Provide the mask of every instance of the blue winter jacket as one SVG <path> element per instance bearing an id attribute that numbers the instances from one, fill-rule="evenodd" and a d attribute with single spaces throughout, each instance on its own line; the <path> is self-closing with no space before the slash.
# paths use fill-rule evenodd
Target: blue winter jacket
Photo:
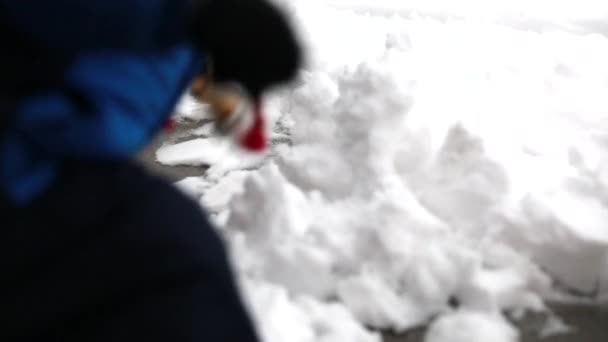
<path id="1" fill-rule="evenodd" d="M 0 63 L 19 71 L 17 79 L 37 80 L 52 75 L 61 75 L 45 83 L 44 87 L 29 91 L 27 84 L 19 96 L 10 94 L 10 85 L 0 79 L 0 89 L 6 89 L 3 100 L 17 100 L 9 107 L 12 120 L 0 136 L 0 189 L 15 204 L 24 205 L 32 201 L 53 182 L 63 162 L 74 159 L 84 160 L 117 159 L 130 158 L 144 146 L 165 122 L 181 93 L 203 65 L 203 56 L 186 42 L 184 25 L 189 1 L 179 0 L 54 0 L 0 0 L 0 27 L 11 34 L 9 43 L 0 53 Z M 35 68 L 32 62 L 31 51 L 43 51 L 37 58 Z M 34 44 L 37 49 L 22 48 Z"/>

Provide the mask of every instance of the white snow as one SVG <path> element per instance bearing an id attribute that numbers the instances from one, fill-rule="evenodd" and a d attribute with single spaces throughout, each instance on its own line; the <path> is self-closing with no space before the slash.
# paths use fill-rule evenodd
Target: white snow
<path id="1" fill-rule="evenodd" d="M 179 184 L 212 211 L 228 243 L 248 301 L 266 341 L 380 341 L 367 327 L 401 331 L 431 323 L 426 341 L 516 341 L 519 333 L 502 317 L 505 311 L 517 316 L 528 310 L 545 311 L 544 300 L 570 291 L 596 299 L 608 297 L 608 24 L 608 5 L 601 1 L 413 0 L 276 0 L 292 14 L 308 51 L 307 64 L 296 84 L 266 99 L 276 144 L 266 156 L 248 156 L 220 137 L 200 138 L 159 149 L 157 159 L 167 165 L 191 164 L 212 166 L 202 181 L 187 180 Z M 181 111 L 200 111 L 182 104 Z M 456 311 L 449 304 L 454 300 L 460 304 Z"/>
<path id="2" fill-rule="evenodd" d="M 289 298 L 288 292 L 285 288 L 265 283 L 251 283 L 244 287 L 245 293 L 255 312 L 260 313 L 256 316 L 259 330 L 264 341 L 324 342 L 341 341 L 364 342 L 381 342 L 379 334 L 367 331 L 356 322 L 349 311 L 339 304 L 330 304 L 322 303 L 310 297 Z"/>
<path id="3" fill-rule="evenodd" d="M 220 138 L 209 138 L 207 139 L 199 138 L 172 145 L 162 146 L 156 153 L 157 161 L 165 165 L 191 165 L 195 166 L 206 165 L 214 165 L 218 163 L 227 155 L 230 148 L 230 142 Z"/>
<path id="4" fill-rule="evenodd" d="M 513 327 L 500 316 L 489 315 L 485 315 L 475 312 L 462 311 L 462 312 L 447 313 L 431 325 L 424 342 L 485 342 L 489 341 L 496 342 L 514 342 L 518 340 L 518 333 Z"/>
<path id="5" fill-rule="evenodd" d="M 158 149 L 156 153 L 156 160 L 161 164 L 174 166 L 177 165 L 188 165 L 197 166 L 206 165 L 211 166 L 207 173 L 209 178 L 216 179 L 225 175 L 230 171 L 255 167 L 260 165 L 264 160 L 264 155 L 254 154 L 247 154 L 241 150 L 231 141 L 223 137 L 211 137 L 207 138 L 198 138 L 171 145 L 165 145 Z"/>
<path id="6" fill-rule="evenodd" d="M 188 120 L 193 121 L 199 121 L 212 118 L 211 112 L 208 110 L 208 106 L 197 101 L 189 94 L 184 94 L 180 100 L 177 106 L 174 111 L 174 118 L 180 121 Z"/>
<path id="7" fill-rule="evenodd" d="M 540 332 L 540 338 L 546 338 L 558 335 L 573 333 L 577 331 L 572 327 L 571 327 L 566 324 L 557 316 L 551 315 L 547 320 L 546 324 Z"/>

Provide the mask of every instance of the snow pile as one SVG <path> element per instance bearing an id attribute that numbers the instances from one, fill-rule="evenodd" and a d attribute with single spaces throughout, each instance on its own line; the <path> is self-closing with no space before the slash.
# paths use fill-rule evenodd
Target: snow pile
<path id="1" fill-rule="evenodd" d="M 448 314 L 440 318 L 430 329 L 425 339 L 425 342 L 484 342 L 488 341 L 499 342 L 513 342 L 517 341 L 518 335 L 517 331 L 511 326 L 499 318 L 489 315 L 482 315 L 478 313 L 470 312 L 455 313 Z"/>
<path id="2" fill-rule="evenodd" d="M 216 179 L 225 175 L 230 171 L 258 167 L 265 160 L 264 156 L 248 154 L 240 149 L 230 141 L 222 137 L 207 137 L 194 139 L 171 145 L 166 145 L 157 150 L 156 155 L 156 160 L 165 165 L 190 165 L 194 166 L 209 165 L 211 166 L 207 173 L 209 178 Z"/>
<path id="3" fill-rule="evenodd" d="M 254 310 L 260 314 L 255 316 L 264 341 L 325 342 L 342 341 L 365 342 L 381 342 L 380 336 L 367 331 L 353 318 L 352 314 L 341 305 L 323 303 L 313 298 L 302 296 L 292 299 L 286 288 L 266 283 L 249 282 L 245 288 L 246 292 Z"/>
<path id="4" fill-rule="evenodd" d="M 608 295 L 608 199 L 607 118 L 608 100 L 608 38 L 562 31 L 533 32 L 497 20 L 479 20 L 467 13 L 442 11 L 441 18 L 394 10 L 398 15 L 386 15 L 390 1 L 366 3 L 350 11 L 311 1 L 282 2 L 296 18 L 310 52 L 309 63 L 297 86 L 268 100 L 274 129 L 275 147 L 269 156 L 245 157 L 220 138 L 198 139 L 159 150 L 158 159 L 168 164 L 212 164 L 205 180 L 185 180 L 179 185 L 198 197 L 212 212 L 230 246 L 248 300 L 266 341 L 379 341 L 379 337 L 362 326 L 402 331 L 434 321 L 426 341 L 516 341 L 519 335 L 503 316 L 504 311 L 518 318 L 525 310 L 544 311 L 543 300 L 563 290 L 595 298 Z M 368 8 L 381 8 L 382 15 L 364 13 Z"/>

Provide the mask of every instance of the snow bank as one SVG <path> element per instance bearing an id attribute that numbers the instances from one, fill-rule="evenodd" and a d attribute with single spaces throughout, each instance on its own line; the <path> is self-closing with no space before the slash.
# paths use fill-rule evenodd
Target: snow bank
<path id="1" fill-rule="evenodd" d="M 457 312 L 447 314 L 436 321 L 430 328 L 424 342 L 484 342 L 488 341 L 499 342 L 514 342 L 518 340 L 518 333 L 512 326 L 499 316 L 484 315 L 473 312 Z"/>
<path id="2" fill-rule="evenodd" d="M 345 9 L 317 1 L 281 1 L 295 17 L 309 51 L 307 66 L 295 87 L 268 100 L 277 143 L 269 157 L 246 157 L 218 138 L 201 139 L 161 148 L 156 157 L 165 164 L 211 164 L 211 169 L 204 182 L 185 181 L 179 185 L 198 195 L 204 205 L 212 208 L 228 242 L 250 304 L 266 341 L 379 341 L 362 326 L 401 331 L 432 322 L 426 341 L 517 341 L 517 333 L 501 314 L 544 310 L 543 300 L 561 289 L 595 298 L 608 295 L 608 190 L 607 127 L 608 39 L 600 35 L 583 35 L 559 29 L 604 15 L 604 8 L 594 8 L 562 1 L 549 7 L 570 9 L 545 15 L 527 5 L 522 7 L 527 17 L 555 24 L 551 30 L 531 31 L 524 25 L 505 25 L 501 18 L 485 14 L 476 17 L 445 2 L 430 2 L 416 14 L 403 15 L 402 8 L 389 1 L 360 2 Z M 508 15 L 518 8 L 511 4 L 509 10 L 494 12 Z"/>
<path id="3" fill-rule="evenodd" d="M 291 341 L 298 342 L 328 342 L 341 341 L 364 342 L 380 342 L 381 338 L 379 334 L 368 331 L 359 324 L 345 307 L 337 303 L 327 304 L 310 297 L 301 297 L 292 298 L 285 288 L 267 283 L 247 282 L 243 287 L 257 319 L 259 330 L 264 341 L 273 342 Z"/>
<path id="4" fill-rule="evenodd" d="M 217 179 L 225 175 L 230 171 L 258 167 L 264 160 L 266 156 L 254 154 L 248 154 L 238 148 L 233 142 L 222 137 L 212 137 L 208 138 L 200 138 L 189 140 L 175 144 L 163 146 L 156 151 L 156 159 L 159 163 L 172 166 L 179 165 L 187 165 L 196 166 L 207 165 L 211 167 L 207 172 L 207 177 L 213 179 Z"/>

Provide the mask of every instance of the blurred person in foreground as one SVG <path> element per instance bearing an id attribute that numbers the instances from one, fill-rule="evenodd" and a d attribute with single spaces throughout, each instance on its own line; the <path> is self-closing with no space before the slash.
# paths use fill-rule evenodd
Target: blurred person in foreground
<path id="1" fill-rule="evenodd" d="M 0 329 L 0 341 L 257 341 L 256 333 L 241 300 L 221 240 L 213 230 L 199 205 L 178 192 L 169 184 L 141 169 L 131 160 L 163 126 L 180 95 L 203 69 L 207 55 L 213 59 L 214 79 L 219 82 L 238 82 L 251 98 L 258 99 L 264 92 L 293 78 L 300 64 L 300 47 L 289 24 L 277 8 L 264 0 L 37 0 L 0 0 L 0 36 L 3 45 L 0 59 L 0 257 L 4 281 L 0 284 L 2 323 Z"/>

